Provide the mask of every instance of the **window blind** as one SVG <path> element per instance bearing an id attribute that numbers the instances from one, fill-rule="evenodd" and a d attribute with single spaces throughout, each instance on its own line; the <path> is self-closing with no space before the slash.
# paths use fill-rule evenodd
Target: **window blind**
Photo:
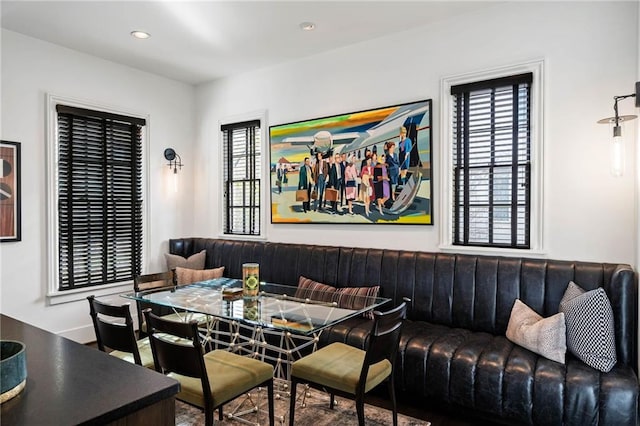
<path id="1" fill-rule="evenodd" d="M 260 235 L 261 231 L 260 209 L 261 159 L 261 137 L 260 120 L 251 121 L 231 124 L 220 126 L 223 133 L 224 169 L 224 234 L 250 235 Z"/>
<path id="2" fill-rule="evenodd" d="M 461 245 L 484 246 L 530 249 L 530 203 L 531 167 L 530 90 L 532 82 L 532 72 L 503 78 L 452 86 L 451 93 L 454 97 L 453 132 L 454 138 L 453 157 L 453 244 Z"/>
<path id="3" fill-rule="evenodd" d="M 142 131 L 146 121 L 136 118 L 58 105 L 58 204 L 59 248 L 59 289 L 63 290 L 132 280 L 141 271 L 142 247 Z"/>

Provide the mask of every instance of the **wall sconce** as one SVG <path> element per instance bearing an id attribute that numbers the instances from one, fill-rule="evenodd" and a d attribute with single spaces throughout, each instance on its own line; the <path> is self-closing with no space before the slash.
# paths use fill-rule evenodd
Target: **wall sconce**
<path id="1" fill-rule="evenodd" d="M 173 168 L 174 178 L 174 191 L 177 192 L 177 174 L 178 168 L 181 169 L 183 165 L 181 161 L 181 157 L 176 153 L 174 149 L 170 148 L 166 148 L 164 152 L 164 156 L 168 163 L 169 168 Z"/>
<path id="2" fill-rule="evenodd" d="M 635 106 L 640 109 L 640 82 L 635 82 L 635 92 L 627 95 L 614 96 L 614 117 L 610 117 L 599 120 L 598 123 L 603 124 L 608 124 L 612 125 L 613 135 L 613 139 L 611 165 L 611 173 L 615 176 L 622 176 L 624 173 L 625 153 L 624 144 L 624 140 L 622 136 L 622 125 L 624 122 L 633 120 L 638 117 L 635 115 L 626 115 L 620 116 L 618 112 L 618 101 L 631 97 L 636 97 Z"/>

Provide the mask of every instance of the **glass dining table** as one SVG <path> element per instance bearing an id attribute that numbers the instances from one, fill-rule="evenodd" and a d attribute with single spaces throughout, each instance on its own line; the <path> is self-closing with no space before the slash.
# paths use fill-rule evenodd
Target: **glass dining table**
<path id="1" fill-rule="evenodd" d="M 378 308 L 391 300 L 383 297 L 349 297 L 349 307 L 341 307 L 335 302 L 328 302 L 295 297 L 296 287 L 261 282 L 258 297 L 246 298 L 242 297 L 242 280 L 229 278 L 219 278 L 190 284 L 149 290 L 121 295 L 126 298 L 153 305 L 169 307 L 184 321 L 195 320 L 199 322 L 204 344 L 209 345 L 208 349 L 225 349 L 270 362 L 274 365 L 275 377 L 288 380 L 291 363 L 316 349 L 322 331 L 341 322 Z"/>

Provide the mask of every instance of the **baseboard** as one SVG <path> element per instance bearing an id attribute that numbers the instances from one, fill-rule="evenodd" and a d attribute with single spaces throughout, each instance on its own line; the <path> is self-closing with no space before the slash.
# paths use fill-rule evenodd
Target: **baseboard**
<path id="1" fill-rule="evenodd" d="M 96 338 L 92 324 L 87 325 L 72 329 L 62 331 L 56 334 L 77 342 L 83 344 L 95 342 Z"/>

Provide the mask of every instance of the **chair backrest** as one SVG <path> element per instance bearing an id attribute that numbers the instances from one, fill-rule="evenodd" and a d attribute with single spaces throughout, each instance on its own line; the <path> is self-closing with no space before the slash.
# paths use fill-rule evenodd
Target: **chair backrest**
<path id="1" fill-rule="evenodd" d="M 94 295 L 87 297 L 89 303 L 91 316 L 96 336 L 97 344 L 99 349 L 106 352 L 105 347 L 120 351 L 132 353 L 136 364 L 142 365 L 135 334 L 133 323 L 128 304 L 118 306 L 114 305 L 106 304 L 95 299 Z"/>
<path id="2" fill-rule="evenodd" d="M 176 286 L 174 270 L 166 272 L 134 276 L 134 291 L 137 292 L 155 289 L 159 290 L 168 287 Z M 141 328 L 141 335 L 145 335 L 142 331 L 143 316 L 142 311 L 146 309 L 152 309 L 153 312 L 158 315 L 165 315 L 173 313 L 170 308 L 139 301 L 136 301 L 138 323 Z"/>
<path id="3" fill-rule="evenodd" d="M 201 379 L 205 397 L 210 394 L 210 387 L 203 356 L 204 352 L 198 332 L 198 321 L 185 322 L 169 321 L 154 314 L 150 309 L 146 309 L 144 313 L 156 371 L 166 374 L 172 372 L 182 375 Z"/>
<path id="4" fill-rule="evenodd" d="M 175 286 L 175 280 L 174 271 L 172 271 L 150 274 L 140 275 L 134 276 L 134 291 L 137 292 L 157 288 L 171 286 Z"/>
<path id="5" fill-rule="evenodd" d="M 374 311 L 374 322 L 370 336 L 360 379 L 360 383 L 364 384 L 370 366 L 379 362 L 385 359 L 389 360 L 392 366 L 394 365 L 397 352 L 398 352 L 401 327 L 406 315 L 406 301 L 385 313 Z"/>

